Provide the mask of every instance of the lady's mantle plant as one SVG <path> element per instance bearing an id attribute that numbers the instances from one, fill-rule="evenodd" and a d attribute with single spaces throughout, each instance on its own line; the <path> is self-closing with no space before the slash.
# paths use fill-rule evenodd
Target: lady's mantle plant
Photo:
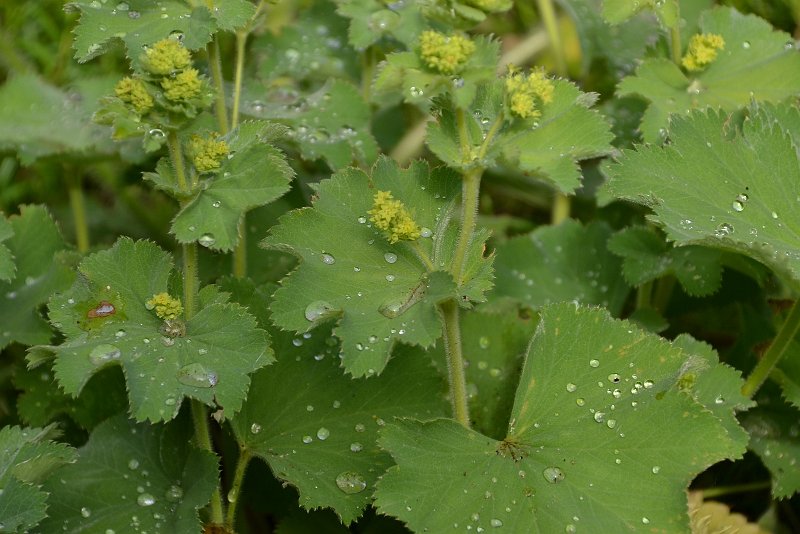
<path id="1" fill-rule="evenodd" d="M 58 33 L 74 30 L 75 64 L 44 62 L 40 48 L 11 45 L 0 100 L 1 179 L 0 256 L 0 341 L 12 387 L 5 387 L 0 530 L 23 532 L 314 532 L 324 530 L 442 532 L 703 532 L 714 504 L 702 505 L 702 497 L 745 494 L 752 520 L 765 513 L 776 530 L 799 527 L 781 510 L 798 489 L 798 289 L 800 253 L 796 204 L 800 199 L 800 61 L 794 40 L 780 28 L 796 29 L 800 13 L 775 8 L 769 21 L 714 2 L 564 0 L 557 11 L 549 0 L 530 5 L 505 1 L 408 1 L 346 0 L 298 2 L 108 0 L 67 4 L 79 20 L 52 22 Z M 2 14 L 22 21 L 29 3 L 11 2 Z M 47 191 L 68 191 L 69 208 Z M 745 521 L 722 513 L 726 526 Z"/>

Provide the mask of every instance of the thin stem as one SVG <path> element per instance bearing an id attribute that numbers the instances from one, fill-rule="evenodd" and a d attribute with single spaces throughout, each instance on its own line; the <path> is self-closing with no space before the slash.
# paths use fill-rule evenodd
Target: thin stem
<path id="1" fill-rule="evenodd" d="M 551 225 L 557 225 L 570 217 L 571 205 L 570 197 L 559 191 L 555 191 L 551 215 Z"/>
<path id="2" fill-rule="evenodd" d="M 744 484 L 727 486 L 723 486 L 700 490 L 702 493 L 703 499 L 708 499 L 732 494 L 741 493 L 764 490 L 771 487 L 771 481 L 763 481 Z"/>
<path id="3" fill-rule="evenodd" d="M 521 41 L 505 52 L 501 57 L 498 64 L 498 73 L 501 74 L 505 73 L 506 67 L 510 64 L 517 65 L 521 65 L 525 63 L 531 58 L 537 55 L 546 48 L 549 39 L 545 29 L 538 27 Z"/>
<path id="4" fill-rule="evenodd" d="M 233 93 L 233 103 L 231 121 L 231 130 L 235 129 L 238 125 L 244 64 L 246 43 L 249 34 L 246 30 L 241 30 L 236 33 L 236 58 Z"/>
<path id="5" fill-rule="evenodd" d="M 365 102 L 369 103 L 371 95 L 372 82 L 376 60 L 376 54 L 374 46 L 370 46 L 362 53 L 362 96 Z"/>
<path id="6" fill-rule="evenodd" d="M 458 108 L 455 115 L 456 119 L 458 134 L 460 142 L 462 157 L 463 161 L 468 161 L 470 156 L 470 138 L 466 121 L 465 113 L 463 109 Z"/>
<path id="7" fill-rule="evenodd" d="M 183 265 L 183 271 L 184 307 L 186 319 L 190 320 L 196 310 L 195 300 L 198 290 L 198 285 L 199 281 L 198 274 L 197 244 L 191 243 L 182 245 Z"/>
<path id="8" fill-rule="evenodd" d="M 742 388 L 742 394 L 748 397 L 752 397 L 764 382 L 785 353 L 790 344 L 800 329 L 800 298 L 795 302 L 789 314 L 775 338 L 764 355 L 759 361 L 746 380 Z"/>
<path id="9" fill-rule="evenodd" d="M 680 28 L 680 16 L 678 16 L 678 22 L 670 28 L 670 35 L 671 53 L 673 62 L 679 66 L 681 65 L 682 51 Z"/>
<path id="10" fill-rule="evenodd" d="M 454 419 L 468 429 L 470 426 L 469 413 L 467 399 L 467 393 L 461 339 L 458 304 L 453 300 L 449 300 L 439 305 L 440 318 L 444 328 L 444 345 L 447 362 L 450 391 Z"/>
<path id="11" fill-rule="evenodd" d="M 653 297 L 653 307 L 663 315 L 665 313 L 673 292 L 676 283 L 676 279 L 673 275 L 668 275 L 661 278 L 657 281 Z"/>
<path id="12" fill-rule="evenodd" d="M 400 164 L 403 165 L 407 163 L 412 159 L 419 154 L 423 146 L 430 117 L 425 117 L 409 128 L 401 139 L 393 148 L 388 155 Z"/>
<path id="13" fill-rule="evenodd" d="M 471 244 L 476 226 L 479 201 L 480 182 L 484 169 L 477 166 L 462 177 L 462 213 L 460 230 L 451 268 L 456 284 L 461 285 L 463 272 L 467 257 L 467 253 Z"/>
<path id="14" fill-rule="evenodd" d="M 247 448 L 242 448 L 237 462 L 233 483 L 227 497 L 229 504 L 225 520 L 226 529 L 230 532 L 234 532 L 235 517 L 241 488 L 247 468 L 252 457 L 251 452 Z"/>
<path id="15" fill-rule="evenodd" d="M 247 276 L 247 243 L 246 232 L 247 228 L 246 223 L 246 212 L 241 218 L 237 227 L 238 237 L 238 241 L 233 253 L 233 275 L 237 278 L 243 278 Z"/>
<path id="16" fill-rule="evenodd" d="M 556 71 L 559 76 L 567 76 L 567 68 L 563 46 L 560 35 L 557 18 L 552 0 L 537 0 L 538 8 L 546 29 L 554 56 Z"/>
<path id="17" fill-rule="evenodd" d="M 652 280 L 644 283 L 638 288 L 636 298 L 636 310 L 647 309 L 652 308 L 652 302 L 653 284 Z"/>
<path id="18" fill-rule="evenodd" d="M 210 435 L 208 421 L 208 414 L 205 405 L 197 400 L 191 399 L 191 409 L 194 428 L 196 446 L 214 453 Z M 223 524 L 224 516 L 222 504 L 222 500 L 218 484 L 212 495 L 211 502 L 211 521 L 216 524 Z"/>
<path id="19" fill-rule="evenodd" d="M 429 272 L 435 271 L 435 268 L 432 261 L 426 252 L 424 251 L 419 243 L 419 239 L 415 240 L 406 242 L 416 256 Z"/>
<path id="20" fill-rule="evenodd" d="M 212 78 L 215 89 L 215 110 L 220 131 L 224 136 L 228 131 L 228 119 L 224 83 L 222 72 L 218 40 L 216 35 L 213 40 L 207 46 L 207 53 L 211 70 Z"/>
<path id="21" fill-rule="evenodd" d="M 179 188 L 184 192 L 188 192 L 188 186 L 181 145 L 179 140 L 175 131 L 170 131 L 167 137 L 167 144 L 173 168 L 175 173 Z"/>
<path id="22" fill-rule="evenodd" d="M 76 238 L 77 248 L 79 252 L 84 253 L 88 252 L 90 245 L 84 195 L 82 188 L 82 182 L 79 176 L 69 180 L 68 192 L 70 204 L 74 222 Z"/>

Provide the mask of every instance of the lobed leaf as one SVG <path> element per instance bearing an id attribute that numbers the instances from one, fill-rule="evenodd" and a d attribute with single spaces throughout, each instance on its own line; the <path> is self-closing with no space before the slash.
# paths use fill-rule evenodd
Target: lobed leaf
<path id="1" fill-rule="evenodd" d="M 44 348 L 55 353 L 54 373 L 67 394 L 78 395 L 95 373 L 108 366 L 121 365 L 125 374 L 131 413 L 137 420 L 161 421 L 175 418 L 184 397 L 196 399 L 208 405 L 221 405 L 230 415 L 238 411 L 249 387 L 249 373 L 274 361 L 267 333 L 257 327 L 255 319 L 241 306 L 227 302 L 212 286 L 199 295 L 202 307 L 185 325 L 185 335 L 165 333 L 165 323 L 144 305 L 152 296 L 168 290 L 168 282 L 172 269 L 171 256 L 152 243 L 122 238 L 110 249 L 90 255 L 79 266 L 80 278 L 69 290 L 52 298 L 49 305 L 51 320 L 58 324 L 66 339 L 59 345 Z M 92 311 L 110 305 L 114 311 L 111 315 L 93 317 Z"/>
<path id="2" fill-rule="evenodd" d="M 5 282 L 7 283 L 12 281 L 16 274 L 16 267 L 13 254 L 3 242 L 12 237 L 14 233 L 13 227 L 2 213 L 0 213 L 0 283 Z"/>
<path id="3" fill-rule="evenodd" d="M 611 178 L 606 187 L 612 195 L 650 206 L 653 210 L 652 219 L 662 226 L 668 238 L 678 246 L 694 244 L 739 252 L 763 263 L 778 273 L 794 281 L 800 279 L 800 237 L 794 229 L 799 226 L 794 220 L 796 199 L 800 193 L 800 168 L 793 140 L 775 119 L 768 107 L 754 106 L 739 131 L 730 128 L 728 114 L 721 112 L 695 112 L 687 117 L 674 118 L 670 145 L 665 147 L 641 147 L 636 152 L 625 151 L 617 164 L 609 167 Z"/>
<path id="4" fill-rule="evenodd" d="M 218 473 L 217 460 L 214 455 L 191 445 L 191 427 L 181 421 L 164 425 L 136 424 L 121 415 L 107 420 L 93 431 L 87 443 L 79 450 L 77 462 L 59 470 L 45 482 L 44 489 L 50 493 L 48 517 L 41 525 L 41 532 L 123 532 L 132 531 L 197 533 L 202 532 L 197 510 L 206 505 L 217 485 Z"/>
<path id="5" fill-rule="evenodd" d="M 402 519 L 412 530 L 438 532 L 452 529 L 504 527 L 504 531 L 522 533 L 576 531 L 586 525 L 599 532 L 684 532 L 688 530 L 685 489 L 695 475 L 721 459 L 740 457 L 744 451 L 743 441 L 730 435 L 720 420 L 680 386 L 685 370 L 695 358 L 654 335 L 640 331 L 630 323 L 611 319 L 605 311 L 562 304 L 545 308 L 527 356 L 505 440 L 497 441 L 445 419 L 424 423 L 402 419 L 382 431 L 380 443 L 397 462 L 379 482 L 375 500 L 379 511 Z"/>
<path id="6" fill-rule="evenodd" d="M 515 299 L 522 305 L 539 308 L 551 303 L 570 301 L 605 306 L 612 314 L 619 315 L 630 290 L 619 276 L 621 263 L 607 248 L 606 244 L 611 236 L 611 230 L 606 224 L 597 222 L 584 226 L 575 221 L 569 220 L 557 226 L 543 226 L 527 235 L 515 237 L 498 246 L 496 252 L 496 296 Z"/>
<path id="7" fill-rule="evenodd" d="M 421 6 L 419 1 L 385 3 L 379 0 L 335 0 L 337 6 L 337 12 L 350 20 L 349 37 L 350 44 L 357 50 L 362 50 L 384 39 L 395 39 L 410 48 L 418 36 L 426 27 Z"/>
<path id="8" fill-rule="evenodd" d="M 0 350 L 13 342 L 28 345 L 49 342 L 53 331 L 39 312 L 39 307 L 46 302 L 52 293 L 65 289 L 74 279 L 72 268 L 74 258 L 66 252 L 67 247 L 55 223 L 43 206 L 28 206 L 22 205 L 19 215 L 13 215 L 8 219 L 13 235 L 4 242 L 16 261 L 16 277 L 9 282 L 0 281 L 0 346 Z"/>
<path id="9" fill-rule="evenodd" d="M 223 161 L 220 168 L 193 197 L 185 203 L 172 222 L 171 231 L 180 243 L 199 242 L 202 246 L 221 251 L 232 251 L 239 241 L 238 228 L 239 222 L 250 209 L 268 204 L 283 195 L 289 188 L 294 172 L 289 166 L 284 155 L 272 145 L 262 141 L 261 136 L 269 127 L 260 121 L 249 121 L 242 124 L 225 138 L 231 150 L 231 157 Z"/>
<path id="10" fill-rule="evenodd" d="M 441 392 L 444 384 L 424 354 L 392 360 L 386 373 L 376 378 L 352 380 L 339 369 L 338 344 L 325 327 L 300 336 L 287 333 L 275 333 L 275 349 L 281 358 L 268 372 L 260 372 L 255 375 L 248 399 L 232 423 L 238 442 L 268 463 L 273 473 L 299 489 L 301 506 L 309 510 L 320 507 L 331 507 L 346 525 L 359 517 L 371 500 L 375 482 L 391 463 L 391 458 L 376 445 L 378 429 L 395 416 L 426 418 L 442 416 L 448 411 Z"/>
<path id="11" fill-rule="evenodd" d="M 800 58 L 793 39 L 787 34 L 776 30 L 767 22 L 754 15 L 744 15 L 730 7 L 718 7 L 703 13 L 700 22 L 700 32 L 722 35 L 726 45 L 708 67 L 697 73 L 684 73 L 675 63 L 663 58 L 646 59 L 637 70 L 636 75 L 625 78 L 619 83 L 618 96 L 637 94 L 648 100 L 650 104 L 643 118 L 641 128 L 645 141 L 652 143 L 665 140 L 671 113 L 684 115 L 693 109 L 708 107 L 723 107 L 731 110 L 748 105 L 752 101 L 780 102 L 800 92 Z"/>
<path id="12" fill-rule="evenodd" d="M 284 280 L 272 306 L 273 320 L 279 327 L 297 332 L 307 331 L 323 321 L 338 317 L 334 333 L 342 342 L 342 362 L 346 371 L 357 377 L 381 372 L 389 358 L 392 346 L 398 341 L 428 347 L 441 335 L 436 308 L 437 302 L 456 297 L 462 300 L 477 298 L 491 275 L 491 259 L 481 258 L 482 239 L 474 239 L 463 288 L 471 296 L 462 298 L 445 267 L 449 265 L 454 251 L 456 226 L 452 222 L 460 186 L 458 177 L 444 169 L 429 170 L 425 163 L 415 162 L 405 170 L 383 157 L 374 165 L 370 176 L 358 169 L 345 169 L 317 185 L 317 198 L 312 208 L 296 210 L 284 216 L 263 243 L 267 247 L 288 251 L 303 260 L 297 270 Z M 395 198 L 403 202 L 425 235 L 413 243 L 401 241 L 393 245 L 368 221 L 374 195 L 377 190 L 391 191 Z"/>
<path id="13" fill-rule="evenodd" d="M 669 28 L 679 24 L 679 0 L 603 0 L 603 15 L 608 22 L 612 24 L 618 24 L 629 19 L 641 11 L 649 9 L 653 10 L 663 25 Z"/>

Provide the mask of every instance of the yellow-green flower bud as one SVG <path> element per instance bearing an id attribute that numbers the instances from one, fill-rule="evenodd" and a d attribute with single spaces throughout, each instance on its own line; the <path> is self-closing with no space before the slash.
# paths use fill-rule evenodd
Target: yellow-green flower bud
<path id="1" fill-rule="evenodd" d="M 505 81 L 509 101 L 510 111 L 515 115 L 524 119 L 538 119 L 541 115 L 541 107 L 553 101 L 554 86 L 551 80 L 547 78 L 543 70 L 535 70 L 526 75 L 511 67 Z"/>
<path id="2" fill-rule="evenodd" d="M 686 55 L 682 58 L 682 64 L 687 71 L 697 71 L 704 68 L 715 60 L 718 54 L 718 51 L 724 49 L 725 41 L 721 35 L 708 33 L 710 34 L 697 34 L 692 37 L 688 46 Z"/>
<path id="3" fill-rule="evenodd" d="M 169 100 L 177 102 L 190 100 L 199 96 L 202 89 L 202 81 L 199 76 L 199 72 L 195 69 L 187 69 L 174 76 L 166 77 L 161 80 L 161 85 L 164 90 L 164 96 Z"/>
<path id="4" fill-rule="evenodd" d="M 420 46 L 420 57 L 428 67 L 443 74 L 453 74 L 459 72 L 475 50 L 475 44 L 466 37 L 459 34 L 446 35 L 432 30 L 426 30 L 421 34 L 419 42 Z"/>
<path id="5" fill-rule="evenodd" d="M 147 48 L 141 59 L 143 67 L 150 73 L 158 75 L 165 75 L 188 68 L 191 63 L 191 57 L 189 51 L 185 48 L 176 40 L 167 38 L 154 43 L 151 47 Z"/>
<path id="6" fill-rule="evenodd" d="M 229 153 L 229 146 L 225 141 L 214 139 L 207 139 L 197 135 L 192 135 L 190 139 L 189 150 L 194 166 L 199 173 L 211 172 L 220 168 L 221 162 Z"/>
<path id="7" fill-rule="evenodd" d="M 115 94 L 121 100 L 129 104 L 140 114 L 144 114 L 152 108 L 154 103 L 152 96 L 148 92 L 144 82 L 138 79 L 129 77 L 125 77 L 118 82 L 115 87 Z"/>
<path id="8" fill-rule="evenodd" d="M 179 299 L 171 297 L 167 292 L 161 292 L 163 293 L 156 294 L 144 304 L 148 310 L 155 310 L 157 316 L 162 319 L 167 320 L 173 320 L 179 317 L 183 312 L 183 308 Z"/>
<path id="9" fill-rule="evenodd" d="M 419 238 L 421 234 L 421 230 L 412 217 L 402 202 L 394 199 L 392 193 L 388 191 L 379 191 L 374 195 L 373 207 L 368 213 L 373 224 L 379 229 L 383 231 L 388 241 L 393 244 L 401 240 L 413 241 Z"/>

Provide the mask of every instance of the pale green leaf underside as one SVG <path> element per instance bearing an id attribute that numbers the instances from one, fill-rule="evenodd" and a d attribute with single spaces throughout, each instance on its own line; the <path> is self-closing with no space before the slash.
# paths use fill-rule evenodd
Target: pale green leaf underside
<path id="1" fill-rule="evenodd" d="M 259 140 L 259 135 L 264 127 L 261 122 L 245 122 L 227 139 L 233 157 L 223 161 L 220 169 L 209 181 L 208 186 L 202 190 L 182 208 L 172 221 L 171 231 L 179 242 L 186 243 L 197 241 L 202 245 L 215 250 L 228 251 L 233 249 L 239 241 L 238 226 L 240 220 L 248 210 L 267 204 L 284 194 L 289 188 L 293 170 L 289 167 L 283 154 L 272 146 Z"/>
<path id="2" fill-rule="evenodd" d="M 796 467 L 800 461 L 800 413 L 797 409 L 783 403 L 773 402 L 770 407 L 756 408 L 743 415 L 741 419 L 743 425 L 750 435 L 749 448 L 758 455 L 772 475 L 772 495 L 779 499 L 790 497 L 800 489 L 800 470 Z"/>
<path id="3" fill-rule="evenodd" d="M 603 223 L 592 223 L 586 227 L 575 221 L 569 220 L 556 227 L 544 226 L 525 236 L 516 237 L 498 246 L 496 253 L 496 295 L 515 299 L 524 305 L 537 308 L 553 303 L 567 301 L 601 305 L 609 309 L 612 314 L 619 314 L 630 290 L 619 276 L 621 261 L 607 250 L 606 245 L 612 230 Z"/>
<path id="4" fill-rule="evenodd" d="M 197 510 L 206 505 L 218 481 L 217 460 L 211 453 L 194 448 L 191 444 L 189 425 L 174 423 L 165 425 L 134 424 L 124 416 L 116 416 L 99 425 L 91 434 L 88 443 L 80 449 L 77 462 L 61 469 L 48 480 L 43 488 L 50 493 L 48 515 L 41 528 L 43 533 L 128 532 L 141 531 L 154 532 L 197 533 L 202 532 Z"/>
<path id="5" fill-rule="evenodd" d="M 741 132 L 731 139 L 727 126 L 728 116 L 720 112 L 694 113 L 688 117 L 674 118 L 670 145 L 666 147 L 641 147 L 636 152 L 626 151 L 618 164 L 610 167 L 611 175 L 608 190 L 614 196 L 651 206 L 654 212 L 653 219 L 663 226 L 668 238 L 678 245 L 699 244 L 740 252 L 797 281 L 800 277 L 800 222 L 796 218 L 797 199 L 800 194 L 800 167 L 795 146 L 766 109 L 755 107 L 745 122 Z"/>
<path id="6" fill-rule="evenodd" d="M 47 301 L 52 293 L 67 288 L 74 278 L 68 257 L 62 252 L 66 247 L 58 228 L 43 206 L 21 206 L 19 215 L 10 216 L 9 222 L 14 234 L 4 243 L 15 259 L 17 272 L 12 282 L 0 282 L 0 349 L 15 341 L 25 345 L 49 342 L 52 331 L 38 310 L 39 306 Z"/>
<path id="7" fill-rule="evenodd" d="M 515 400 L 506 440 L 499 442 L 446 420 L 424 423 L 404 421 L 384 429 L 380 443 L 397 461 L 378 484 L 377 505 L 380 511 L 400 518 L 416 531 L 443 532 L 454 528 L 503 526 L 506 533 L 554 533 L 589 525 L 596 532 L 687 532 L 685 488 L 694 476 L 718 460 L 741 456 L 744 446 L 732 440 L 717 418 L 689 395 L 678 390 L 676 385 L 688 356 L 659 337 L 641 331 L 630 323 L 611 319 L 605 311 L 563 304 L 545 308 L 530 348 Z"/>
<path id="8" fill-rule="evenodd" d="M 78 268 L 83 277 L 68 291 L 50 301 L 50 319 L 59 324 L 67 339 L 60 345 L 47 348 L 57 354 L 53 370 L 66 393 L 77 395 L 92 375 L 108 365 L 121 365 L 125 373 L 132 415 L 139 420 L 161 421 L 175 417 L 185 396 L 210 405 L 221 405 L 230 415 L 238 411 L 249 387 L 249 373 L 273 361 L 266 332 L 258 328 L 254 318 L 241 306 L 220 301 L 206 305 L 187 322 L 185 337 L 167 337 L 161 333 L 163 322 L 144 303 L 155 294 L 167 291 L 167 282 L 172 268 L 171 257 L 153 243 L 122 238 L 111 249 L 88 256 Z M 104 300 L 111 303 L 118 312 L 105 319 L 88 319 L 86 308 L 92 309 Z"/>
<path id="9" fill-rule="evenodd" d="M 393 245 L 370 223 L 368 211 L 372 208 L 373 196 L 378 190 L 391 191 L 396 199 L 403 201 L 420 227 L 427 228 L 432 237 L 421 237 L 415 242 L 439 270 L 450 265 L 455 239 L 451 230 L 460 182 L 454 174 L 442 169 L 429 170 L 426 164 L 418 162 L 403 170 L 387 159 L 380 159 L 372 171 L 371 179 L 364 172 L 352 168 L 341 171 L 317 186 L 318 197 L 312 208 L 304 208 L 285 215 L 264 242 L 266 247 L 286 250 L 302 259 L 299 268 L 283 281 L 283 287 L 276 292 L 272 309 L 274 322 L 282 328 L 299 332 L 307 331 L 319 322 L 307 319 L 306 314 L 327 309 L 331 314 L 319 318 L 341 317 L 333 333 L 342 340 L 342 360 L 345 370 L 355 376 L 378 373 L 382 370 L 396 340 L 429 347 L 440 335 L 440 327 L 435 307 L 437 302 L 457 294 L 450 275 L 440 271 L 429 273 L 407 242 L 401 241 Z M 392 308 L 401 310 L 399 314 L 381 313 Z"/>
<path id="10" fill-rule="evenodd" d="M 238 441 L 267 462 L 275 475 L 295 486 L 300 493 L 300 503 L 304 508 L 331 507 L 346 524 L 358 518 L 371 500 L 376 480 L 392 464 L 391 457 L 376 446 L 377 432 L 381 425 L 397 416 L 411 416 L 425 419 L 445 415 L 447 408 L 442 394 L 443 383 L 425 355 L 393 359 L 382 376 L 366 379 L 351 379 L 339 368 L 338 345 L 327 327 L 305 335 L 275 334 L 276 351 L 281 357 L 275 365 L 255 375 L 248 399 L 232 422 Z M 337 484 L 337 478 L 358 481 L 346 493 Z M 343 474 L 352 473 L 351 477 L 339 477 Z"/>
<path id="11" fill-rule="evenodd" d="M 673 113 L 684 114 L 691 109 L 709 106 L 733 109 L 749 104 L 752 100 L 778 102 L 800 93 L 800 56 L 794 46 L 794 41 L 788 34 L 774 30 L 770 24 L 754 15 L 743 15 L 731 8 L 721 7 L 703 13 L 700 24 L 701 32 L 722 35 L 726 44 L 715 61 L 702 71 L 686 74 L 671 61 L 661 58 L 645 60 L 634 76 L 623 79 L 619 87 L 618 95 L 639 94 L 651 102 L 640 126 L 646 142 L 662 141 L 668 129 L 668 114 Z"/>
<path id="12" fill-rule="evenodd" d="M 67 8 L 79 11 L 81 15 L 79 23 L 74 31 L 75 37 L 73 45 L 76 52 L 74 57 L 80 62 L 85 62 L 105 53 L 116 39 L 124 41 L 128 58 L 137 59 L 142 52 L 143 48 L 169 36 L 175 31 L 184 34 L 183 43 L 189 50 L 195 50 L 204 46 L 211 38 L 217 24 L 206 7 L 191 8 L 186 3 L 173 0 L 130 0 L 123 2 L 108 1 L 102 2 L 81 0 L 67 4 Z"/>

